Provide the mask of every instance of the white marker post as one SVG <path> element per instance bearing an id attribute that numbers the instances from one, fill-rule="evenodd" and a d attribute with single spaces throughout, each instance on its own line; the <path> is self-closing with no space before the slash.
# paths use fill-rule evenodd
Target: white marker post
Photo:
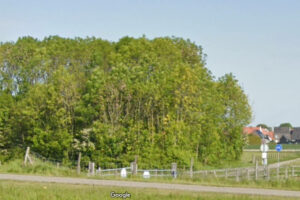
<path id="1" fill-rule="evenodd" d="M 266 175 L 267 170 L 266 172 L 267 164 L 267 152 L 269 149 L 268 145 L 266 143 L 265 139 L 262 140 L 262 146 L 261 144 L 260 149 L 262 153 L 262 164 L 264 165 L 265 177 L 267 174 Z"/>

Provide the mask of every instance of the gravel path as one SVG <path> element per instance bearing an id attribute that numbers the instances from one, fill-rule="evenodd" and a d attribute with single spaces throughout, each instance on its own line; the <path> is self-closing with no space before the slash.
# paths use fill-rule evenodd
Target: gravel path
<path id="1" fill-rule="evenodd" d="M 10 180 L 21 181 L 54 183 L 75 184 L 93 185 L 106 186 L 129 187 L 140 188 L 153 188 L 158 189 L 179 190 L 199 192 L 206 192 L 229 193 L 236 194 L 259 195 L 283 196 L 290 197 L 300 197 L 300 191 L 275 190 L 269 189 L 242 188 L 236 187 L 222 187 L 206 186 L 194 185 L 176 184 L 172 184 L 148 182 L 121 181 L 107 180 L 101 180 L 78 178 L 56 177 L 37 176 L 29 175 L 2 174 L 0 174 L 0 180 Z"/>

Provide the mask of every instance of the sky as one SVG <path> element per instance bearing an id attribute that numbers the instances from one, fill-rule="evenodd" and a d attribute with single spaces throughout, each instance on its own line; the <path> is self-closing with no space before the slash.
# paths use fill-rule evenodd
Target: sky
<path id="1" fill-rule="evenodd" d="M 125 36 L 140 37 L 144 35 L 150 39 L 165 36 L 174 36 L 189 39 L 202 47 L 207 57 L 207 67 L 213 74 L 217 78 L 227 73 L 233 73 L 249 98 L 249 102 L 253 110 L 253 119 L 251 125 L 263 123 L 273 127 L 285 122 L 289 122 L 294 126 L 300 126 L 300 0 L 253 0 L 249 1 L 227 0 L 186 0 L 182 1 L 172 0 L 123 0 L 99 1 L 87 0 L 83 1 L 55 0 L 48 1 L 44 0 L 33 1 L 0 0 L 0 42 L 14 41 L 23 36 L 31 36 L 40 39 L 52 35 L 58 35 L 64 37 L 82 37 L 93 36 L 112 41 L 116 41 Z"/>

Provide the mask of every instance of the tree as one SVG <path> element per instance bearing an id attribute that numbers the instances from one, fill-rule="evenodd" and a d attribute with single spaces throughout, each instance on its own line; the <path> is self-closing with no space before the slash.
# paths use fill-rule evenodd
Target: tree
<path id="1" fill-rule="evenodd" d="M 29 145 L 33 149 L 46 157 L 56 159 L 75 160 L 80 150 L 85 161 L 91 159 L 101 166 L 108 166 L 111 162 L 127 166 L 138 154 L 140 167 L 161 167 L 175 161 L 180 165 L 189 165 L 191 157 L 205 164 L 218 164 L 222 159 L 233 160 L 240 157 L 244 143 L 242 136 L 242 128 L 250 122 L 251 112 L 247 97 L 232 74 L 227 74 L 217 80 L 205 66 L 205 57 L 201 47 L 188 40 L 172 37 L 157 38 L 153 39 L 124 37 L 118 42 L 110 42 L 95 38 L 62 38 L 58 36 L 50 36 L 41 41 L 31 37 L 20 38 L 17 42 L 0 44 L 0 146 L 8 151 L 16 147 L 25 148 Z"/>
<path id="2" fill-rule="evenodd" d="M 294 127 L 290 124 L 292 123 L 282 123 L 278 126 L 281 127 L 285 127 L 292 128 Z"/>
<path id="3" fill-rule="evenodd" d="M 257 124 L 256 127 L 260 127 L 266 129 L 270 131 L 272 131 L 272 128 L 266 125 L 266 124 L 260 123 L 262 124 Z"/>

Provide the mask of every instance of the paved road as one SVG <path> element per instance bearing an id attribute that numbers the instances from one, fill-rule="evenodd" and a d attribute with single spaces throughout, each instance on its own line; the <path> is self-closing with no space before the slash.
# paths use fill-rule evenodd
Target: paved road
<path id="1" fill-rule="evenodd" d="M 54 177 L 37 176 L 29 175 L 2 174 L 0 174 L 0 180 L 13 180 L 18 181 L 41 182 L 53 183 L 76 184 L 94 185 L 105 186 L 129 187 L 140 188 L 153 188 L 158 189 L 179 190 L 199 192 L 206 192 L 229 193 L 237 194 L 258 195 L 264 195 L 294 197 L 300 197 L 300 191 L 273 190 L 269 189 L 240 188 L 236 187 L 225 187 L 203 186 L 195 185 L 173 184 L 143 182 L 125 181 L 103 180 L 88 179 L 78 178 Z"/>

